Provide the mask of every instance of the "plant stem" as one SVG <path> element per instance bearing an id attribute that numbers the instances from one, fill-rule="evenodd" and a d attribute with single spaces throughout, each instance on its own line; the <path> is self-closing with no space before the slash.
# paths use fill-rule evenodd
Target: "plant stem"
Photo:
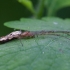
<path id="1" fill-rule="evenodd" d="M 36 16 L 35 17 L 39 19 L 41 18 L 44 10 L 44 1 L 46 0 L 39 0 L 39 4 L 37 10 Z"/>
<path id="2" fill-rule="evenodd" d="M 48 12 L 47 16 L 50 17 L 51 16 L 55 16 L 56 14 L 56 10 L 55 12 L 56 8 L 56 4 L 57 0 L 52 0 L 51 4 L 48 8 Z"/>

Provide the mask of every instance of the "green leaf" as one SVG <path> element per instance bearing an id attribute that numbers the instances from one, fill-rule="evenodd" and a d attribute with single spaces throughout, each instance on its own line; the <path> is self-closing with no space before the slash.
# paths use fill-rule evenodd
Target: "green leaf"
<path id="1" fill-rule="evenodd" d="M 35 14 L 35 10 L 34 10 L 32 2 L 29 0 L 18 0 L 18 2 L 19 2 L 25 6 L 34 14 Z"/>
<path id="2" fill-rule="evenodd" d="M 22 42 L 22 44 L 21 44 L 20 40 L 15 41 L 9 42 L 5 44 L 0 45 L 0 70 L 69 70 L 70 68 L 70 40 L 67 40 L 69 39 L 53 36 L 48 36 L 46 37 L 38 38 L 23 40 L 21 40 Z M 23 47 L 22 45 L 23 44 Z"/>
<path id="3" fill-rule="evenodd" d="M 49 18 L 51 19 L 46 18 L 43 20 L 42 20 L 34 19 L 21 18 L 20 21 L 14 21 L 6 22 L 4 25 L 11 28 L 25 30 L 35 31 L 44 30 L 70 30 L 70 25 L 69 27 L 70 23 L 70 22 L 64 22 L 67 21 L 59 18 L 51 18 L 53 19 Z M 47 19 L 48 21 L 47 22 L 45 21 L 44 20 Z"/>
<path id="4" fill-rule="evenodd" d="M 28 39 L 21 39 L 21 41 L 19 40 L 14 40 L 7 43 L 3 44 L 0 45 L 0 70 L 69 70 L 70 68 L 70 40 L 64 37 L 52 35 L 42 35 L 44 36 L 39 36 L 34 38 Z M 68 30 L 69 29 L 70 31 L 70 20 L 68 19 L 64 20 L 57 18 L 46 18 L 46 17 L 41 20 L 37 20 L 37 21 L 42 22 L 44 23 L 37 23 L 36 21 L 36 26 L 35 28 L 35 23 L 34 25 L 35 21 L 34 23 L 30 23 L 31 22 L 35 20 L 31 19 L 33 20 L 29 19 L 27 20 L 30 20 L 27 26 L 29 26 L 29 28 L 31 24 L 33 25 L 30 27 L 34 29 L 35 31 L 38 24 L 39 26 L 43 24 L 48 25 L 45 27 L 49 30 L 51 29 L 55 30 L 53 29 L 60 30 L 66 30 L 64 29 Z M 9 25 L 15 26 L 18 27 L 18 23 L 14 24 L 16 23 L 13 24 L 11 21 L 11 24 L 10 23 L 9 21 L 9 23 L 5 23 L 6 25 L 10 24 Z M 26 22 L 27 19 L 23 19 L 25 18 L 21 19 L 22 20 L 18 22 L 23 22 L 22 26 L 24 27 L 24 25 L 25 27 L 24 22 Z M 42 26 L 43 30 L 45 26 Z M 24 28 L 22 28 L 26 30 L 28 29 Z M 30 29 L 31 31 L 32 29 Z M 13 21 L 14 22 L 16 21 Z"/>
<path id="5" fill-rule="evenodd" d="M 59 9 L 70 6 L 70 0 L 45 0 L 45 5 L 48 9 L 48 16 L 50 16 L 53 15 L 51 16 L 56 15 L 56 13 Z"/>

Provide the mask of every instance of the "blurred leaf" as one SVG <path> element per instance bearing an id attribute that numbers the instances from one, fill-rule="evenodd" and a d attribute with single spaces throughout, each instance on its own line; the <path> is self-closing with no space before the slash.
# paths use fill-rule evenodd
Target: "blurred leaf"
<path id="1" fill-rule="evenodd" d="M 59 18 L 45 18 L 43 20 L 38 20 L 38 19 L 29 19 L 29 18 L 27 19 L 27 18 L 21 18 L 20 21 L 10 21 L 10 22 L 7 22 L 4 25 L 11 28 L 14 28 L 14 29 L 21 29 L 21 30 L 39 31 L 39 30 L 69 30 L 70 29 L 70 26 L 69 26 L 70 25 L 70 22 L 69 21 L 68 22 L 65 22 L 65 20 Z M 46 21 L 44 21 L 45 19 Z M 47 20 L 48 20 L 48 21 Z M 47 22 L 46 21 L 47 21 Z"/>
<path id="2" fill-rule="evenodd" d="M 35 10 L 34 10 L 32 2 L 29 0 L 19 0 L 17 1 L 21 3 L 28 8 L 33 14 L 35 14 Z"/>
<path id="3" fill-rule="evenodd" d="M 57 4 L 57 10 L 62 8 L 70 6 L 70 0 L 58 0 L 57 2 L 58 6 Z"/>
<path id="4" fill-rule="evenodd" d="M 16 40 L 0 45 L 0 70 L 69 70 L 70 68 L 70 40 L 64 37 L 51 35 L 45 35 L 47 36 L 43 35 L 45 36 L 39 36 L 34 38 L 28 39 L 21 39 L 21 43 L 20 40 Z M 28 29 L 24 27 L 26 27 L 32 25 L 30 30 L 40 30 L 35 28 L 38 28 L 39 25 L 39 28 L 41 24 L 42 26 L 41 25 L 42 29 L 41 30 L 45 29 L 44 28 L 49 30 L 51 29 L 62 30 L 60 29 L 65 30 L 65 29 L 67 30 L 69 29 L 70 31 L 70 24 L 69 19 L 64 20 L 57 18 L 46 18 L 46 17 L 41 20 L 25 19 L 24 18 L 19 21 L 20 24 L 21 24 L 20 22 L 23 22 L 22 27 L 23 25 L 23 29 L 28 30 Z M 11 22 L 12 23 L 8 22 L 10 23 L 6 23 L 4 24 L 14 28 L 13 26 L 16 26 L 18 28 L 19 23 L 18 25 L 18 23 L 14 23 L 17 21 L 14 21 L 13 20 L 14 24 Z M 29 24 L 28 22 L 26 23 L 26 20 L 29 20 Z M 23 24 L 25 23 L 29 25 L 27 25 Z M 34 23 L 30 23 L 32 22 L 34 21 Z M 36 25 L 35 23 L 36 20 Z M 39 22 L 44 22 L 42 23 Z M 23 47 L 22 45 L 23 43 Z M 42 25 L 43 24 L 45 25 Z"/>
<path id="5" fill-rule="evenodd" d="M 70 6 L 70 0 L 45 0 L 45 4 L 48 9 L 48 15 L 52 15 L 51 14 L 55 15 L 57 11 L 58 10 L 62 8 Z"/>

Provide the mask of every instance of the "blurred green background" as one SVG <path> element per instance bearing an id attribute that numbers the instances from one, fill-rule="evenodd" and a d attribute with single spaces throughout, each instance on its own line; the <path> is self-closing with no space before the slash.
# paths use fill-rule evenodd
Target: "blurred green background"
<path id="1" fill-rule="evenodd" d="M 18 20 L 23 17 L 26 18 L 32 17 L 32 13 L 24 6 L 16 0 L 0 0 L 0 36 L 5 35 L 10 32 L 14 30 L 9 28 L 8 28 L 3 25 L 4 23 L 5 22 L 9 21 Z M 70 18 L 70 6 L 62 8 L 61 9 L 57 11 L 56 16 L 64 19 L 66 18 Z M 36 8 L 39 1 L 40 0 L 31 0 L 33 4 L 34 8 Z M 44 17 L 46 13 L 44 13 L 48 10 L 44 9 L 44 11 L 43 15 Z"/>

